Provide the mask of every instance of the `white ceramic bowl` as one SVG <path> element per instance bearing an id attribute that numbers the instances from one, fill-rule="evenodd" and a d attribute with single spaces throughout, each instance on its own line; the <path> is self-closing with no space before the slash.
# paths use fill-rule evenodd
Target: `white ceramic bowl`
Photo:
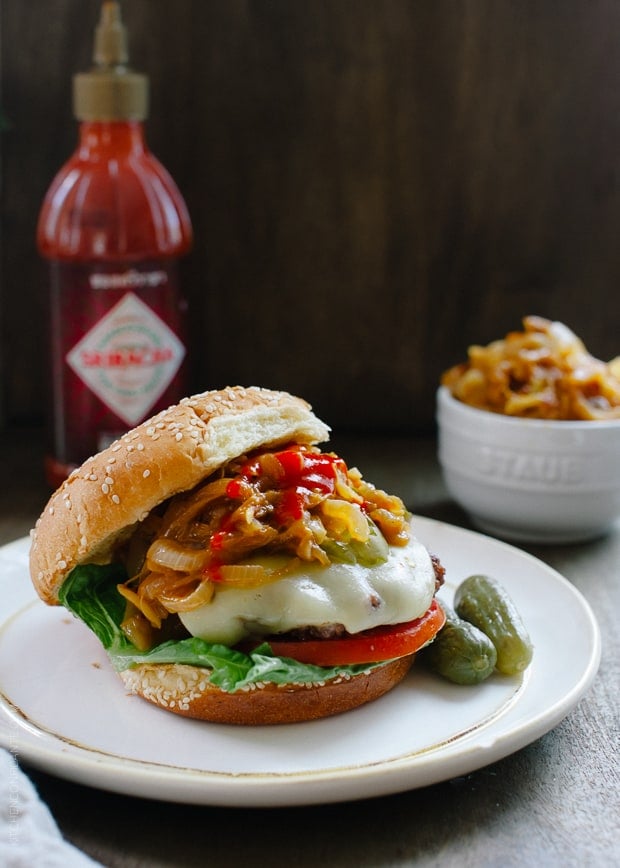
<path id="1" fill-rule="evenodd" d="M 454 398 L 446 387 L 440 387 L 437 394 L 437 415 L 439 438 L 439 458 L 448 491 L 477 527 L 495 536 L 527 542 L 557 543 L 584 541 L 607 533 L 620 517 L 620 421 L 563 421 L 516 418 L 473 408 Z"/>

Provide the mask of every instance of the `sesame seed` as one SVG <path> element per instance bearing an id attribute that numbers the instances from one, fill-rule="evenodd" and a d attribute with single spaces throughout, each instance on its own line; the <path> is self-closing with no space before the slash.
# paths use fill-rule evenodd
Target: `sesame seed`
<path id="1" fill-rule="evenodd" d="M 177 432 L 175 435 L 175 439 L 177 442 L 182 440 L 183 436 L 184 435 L 180 432 Z"/>
<path id="2" fill-rule="evenodd" d="M 67 563 L 66 561 L 61 559 L 62 560 L 59 560 L 57 565 L 59 569 L 66 569 L 67 565 Z"/>
<path id="3" fill-rule="evenodd" d="M 119 504 L 120 502 L 120 498 L 117 494 L 113 494 L 111 499 L 115 504 Z"/>
<path id="4" fill-rule="evenodd" d="M 106 477 L 105 482 L 108 485 L 113 485 L 114 483 L 114 481 L 110 476 Z"/>
<path id="5" fill-rule="evenodd" d="M 151 472 L 149 469 L 145 469 L 142 474 L 145 479 L 149 477 Z"/>
<path id="6" fill-rule="evenodd" d="M 104 482 L 101 486 L 101 490 L 104 494 L 108 494 L 110 490 L 110 485 Z"/>

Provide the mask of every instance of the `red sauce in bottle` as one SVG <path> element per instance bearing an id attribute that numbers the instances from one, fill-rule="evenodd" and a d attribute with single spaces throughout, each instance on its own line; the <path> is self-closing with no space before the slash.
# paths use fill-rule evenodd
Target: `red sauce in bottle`
<path id="1" fill-rule="evenodd" d="M 74 109 L 80 122 L 78 148 L 54 179 L 42 205 L 37 232 L 38 251 L 49 261 L 51 448 L 46 460 L 46 474 L 50 484 L 57 487 L 73 468 L 145 418 L 179 400 L 186 392 L 186 304 L 178 283 L 178 259 L 190 250 L 193 232 L 185 203 L 173 179 L 146 146 L 143 122 L 147 113 L 147 78 L 127 69 L 126 33 L 121 23 L 119 4 L 105 0 L 95 38 L 95 69 L 74 78 Z"/>

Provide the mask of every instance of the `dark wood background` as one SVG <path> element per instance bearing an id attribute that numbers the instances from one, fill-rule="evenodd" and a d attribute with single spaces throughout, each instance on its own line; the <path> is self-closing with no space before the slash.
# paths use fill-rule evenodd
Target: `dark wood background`
<path id="1" fill-rule="evenodd" d="M 150 74 L 153 95 L 147 140 L 186 195 L 196 234 L 195 249 L 185 265 L 185 285 L 192 307 L 193 390 L 233 383 L 282 387 L 307 397 L 334 428 L 415 431 L 432 428 L 435 390 L 441 370 L 462 358 L 468 344 L 500 337 L 530 312 L 560 319 L 578 331 L 594 354 L 606 359 L 620 353 L 620 244 L 620 3 L 609 0 L 298 0 L 124 0 L 133 66 Z M 41 422 L 44 403 L 45 273 L 33 243 L 37 213 L 47 185 L 77 143 L 70 98 L 72 73 L 88 68 L 99 0 L 0 0 L 3 74 L 1 104 L 10 126 L 2 133 L 1 386 L 1 422 L 6 427 Z"/>

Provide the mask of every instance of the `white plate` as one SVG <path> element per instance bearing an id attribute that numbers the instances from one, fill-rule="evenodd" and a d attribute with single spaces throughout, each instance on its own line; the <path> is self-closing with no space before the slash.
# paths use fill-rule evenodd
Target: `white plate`
<path id="1" fill-rule="evenodd" d="M 46 607 L 34 595 L 27 574 L 27 539 L 0 548 L 0 743 L 30 764 L 58 776 L 116 792 L 179 802 L 229 806 L 284 806 L 352 800 L 418 788 L 470 772 L 518 750 L 555 726 L 581 698 L 596 674 L 601 654 L 598 626 L 586 601 L 568 581 L 537 559 L 509 545 L 478 534 L 427 519 L 416 518 L 415 530 L 431 551 L 438 554 L 447 571 L 447 581 L 439 596 L 450 601 L 454 587 L 470 573 L 482 572 L 496 576 L 510 592 L 528 628 L 535 647 L 533 662 L 523 680 L 495 676 L 477 687 L 457 687 L 414 668 L 403 684 L 378 701 L 343 715 L 316 722 L 284 726 L 248 728 L 209 724 L 174 716 L 126 693 L 94 635 L 63 609 Z"/>

